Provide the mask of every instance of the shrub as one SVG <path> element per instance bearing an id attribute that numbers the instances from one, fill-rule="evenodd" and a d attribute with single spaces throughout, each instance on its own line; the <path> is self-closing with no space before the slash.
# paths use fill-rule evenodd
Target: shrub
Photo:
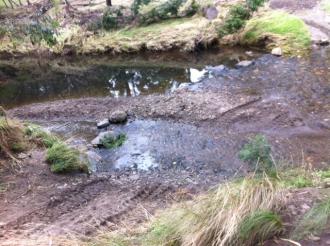
<path id="1" fill-rule="evenodd" d="M 267 0 L 246 0 L 246 3 L 247 5 L 251 11 L 255 11 L 264 4 Z"/>
<path id="2" fill-rule="evenodd" d="M 102 26 L 105 30 L 109 30 L 116 29 L 118 26 L 118 17 L 119 17 L 117 12 L 112 10 L 113 9 L 108 9 L 103 15 L 102 22 Z M 119 13 L 121 13 L 120 11 Z"/>
<path id="3" fill-rule="evenodd" d="M 140 6 L 142 5 L 146 5 L 150 3 L 152 1 L 150 0 L 134 0 L 132 6 L 131 5 L 132 13 L 133 11 L 134 15 L 137 15 L 139 11 Z"/>
<path id="4" fill-rule="evenodd" d="M 230 9 L 229 14 L 224 23 L 224 24 L 220 30 L 220 36 L 224 36 L 230 34 L 232 34 L 236 32 L 243 27 L 248 19 L 249 19 L 251 15 L 249 10 L 246 6 L 239 4 L 237 4 Z"/>
<path id="5" fill-rule="evenodd" d="M 256 135 L 255 137 L 251 139 L 248 143 L 244 145 L 243 149 L 239 152 L 239 158 L 244 161 L 248 163 L 256 169 L 256 171 L 265 171 L 269 173 L 269 172 L 273 171 L 273 163 L 270 153 L 271 155 L 271 147 L 268 142 L 264 135 Z"/>
<path id="6" fill-rule="evenodd" d="M 7 29 L 5 27 L 1 27 L 0 25 L 0 39 L 2 39 L 7 33 Z"/>
<path id="7" fill-rule="evenodd" d="M 80 161 L 80 156 L 79 151 L 69 147 L 65 144 L 62 142 L 58 142 L 54 144 L 53 145 L 53 146 L 47 150 L 46 161 L 50 164 L 51 168 L 51 171 L 55 173 L 67 173 L 75 171 L 80 171 L 87 172 L 88 170 L 87 164 Z"/>
<path id="8" fill-rule="evenodd" d="M 200 8 L 200 5 L 195 1 L 197 0 L 187 0 L 186 2 L 182 4 L 180 8 L 179 7 L 178 15 L 182 17 L 188 16 L 192 16 L 197 13 Z"/>
<path id="9" fill-rule="evenodd" d="M 151 2 L 147 5 L 143 5 L 139 10 L 139 15 L 141 22 L 145 24 L 149 24 L 161 20 L 169 19 L 170 18 L 177 17 L 180 6 L 186 1 L 184 0 L 163 0 L 159 1 Z"/>
<path id="10" fill-rule="evenodd" d="M 36 22 L 37 23 L 32 23 L 32 24 L 28 26 L 28 33 L 30 37 L 30 40 L 33 45 L 40 44 L 43 40 L 50 46 L 54 46 L 57 42 L 55 35 L 55 30 L 54 32 L 53 26 L 48 26 L 44 24 Z"/>
<path id="11" fill-rule="evenodd" d="M 125 134 L 119 134 L 119 135 L 115 137 L 111 136 L 108 136 L 106 137 L 101 140 L 101 143 L 105 148 L 110 149 L 116 148 L 122 146 L 126 140 L 127 138 Z"/>

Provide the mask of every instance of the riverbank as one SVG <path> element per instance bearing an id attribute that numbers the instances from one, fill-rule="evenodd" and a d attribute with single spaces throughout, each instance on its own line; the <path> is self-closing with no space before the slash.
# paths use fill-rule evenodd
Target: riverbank
<path id="1" fill-rule="evenodd" d="M 241 45 L 263 48 L 269 51 L 277 47 L 281 48 L 283 54 L 297 56 L 306 54 L 311 46 L 309 31 L 302 20 L 303 14 L 299 8 L 292 13 L 287 9 L 285 4 L 279 5 L 274 1 L 262 8 L 257 12 L 253 14 L 252 19 L 247 21 L 246 28 L 239 28 L 224 36 L 220 34 L 222 29 L 229 25 L 235 27 L 234 22 L 230 25 L 231 11 L 238 4 L 244 4 L 244 1 L 225 1 L 207 8 L 202 6 L 199 11 L 191 17 L 173 18 L 145 25 L 134 24 L 106 31 L 99 26 L 103 17 L 102 5 L 98 5 L 89 13 L 87 6 L 79 11 L 70 19 L 65 13 L 65 5 L 56 6 L 58 14 L 54 14 L 54 7 L 49 9 L 45 14 L 51 16 L 59 26 L 54 29 L 56 42 L 50 45 L 43 41 L 37 44 L 30 42 L 29 34 L 16 39 L 14 35 L 2 35 L 0 50 L 1 56 L 42 55 L 63 55 L 113 53 L 136 53 L 147 50 L 154 52 L 177 50 L 184 52 L 190 52 L 211 47 L 224 45 L 228 46 Z M 16 18 L 18 12 L 26 9 L 15 9 L 15 15 L 8 13 L 3 14 L 4 26 L 8 25 L 8 21 L 22 23 L 22 18 Z M 327 35 L 315 35 L 315 25 L 312 31 L 312 42 L 317 43 L 327 40 Z M 33 8 L 23 17 L 27 23 L 33 18 Z M 114 10 L 123 8 L 122 12 L 126 13 L 130 9 L 126 6 L 118 7 L 115 2 Z M 83 22 L 88 12 L 91 22 Z M 315 5 L 317 9 L 326 15 L 320 5 Z M 208 11 L 215 11 L 214 16 L 207 16 Z M 279 7 L 283 12 L 277 13 Z M 79 26 L 78 22 L 85 23 Z"/>

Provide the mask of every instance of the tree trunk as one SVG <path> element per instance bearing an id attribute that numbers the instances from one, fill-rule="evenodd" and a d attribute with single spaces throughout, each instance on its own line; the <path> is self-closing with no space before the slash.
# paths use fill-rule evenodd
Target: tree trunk
<path id="1" fill-rule="evenodd" d="M 111 0 L 106 0 L 106 5 L 108 6 L 112 6 L 112 4 Z"/>

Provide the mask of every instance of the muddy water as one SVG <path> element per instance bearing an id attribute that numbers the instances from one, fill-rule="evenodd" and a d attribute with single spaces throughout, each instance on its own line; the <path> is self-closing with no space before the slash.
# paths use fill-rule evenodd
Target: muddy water
<path id="1" fill-rule="evenodd" d="M 112 97 L 145 95 L 154 93 L 163 94 L 172 92 L 183 83 L 194 83 L 198 82 L 204 78 L 209 77 L 204 66 L 211 65 L 225 64 L 230 67 L 234 66 L 238 61 L 257 57 L 261 54 L 254 52 L 252 57 L 245 54 L 245 50 L 240 49 L 222 51 L 214 50 L 196 54 L 169 53 L 157 55 L 153 54 L 148 54 L 136 56 L 110 57 L 83 57 L 67 59 L 56 59 L 50 60 L 29 58 L 0 61 L 0 105 L 10 108 L 36 102 L 42 102 L 55 100 L 72 98 L 112 96 Z"/>

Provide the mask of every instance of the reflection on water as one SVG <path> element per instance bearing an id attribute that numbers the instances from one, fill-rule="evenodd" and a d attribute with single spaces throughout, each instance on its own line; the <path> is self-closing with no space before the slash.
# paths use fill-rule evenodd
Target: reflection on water
<path id="1" fill-rule="evenodd" d="M 208 75 L 207 71 L 204 69 L 206 65 L 214 65 L 225 64 L 229 66 L 236 64 L 239 60 L 248 59 L 244 51 L 220 51 L 208 53 L 190 54 L 184 55 L 175 53 L 171 55 L 166 54 L 165 58 L 158 55 L 148 56 L 139 56 L 118 58 L 100 57 L 79 57 L 69 61 L 61 59 L 56 60 L 41 60 L 28 58 L 10 61 L 0 61 L 0 104 L 8 108 L 30 103 L 61 99 L 73 98 L 107 96 L 119 97 L 120 96 L 136 96 L 156 93 L 165 94 L 173 91 L 179 87 L 181 83 L 196 83 Z"/>

